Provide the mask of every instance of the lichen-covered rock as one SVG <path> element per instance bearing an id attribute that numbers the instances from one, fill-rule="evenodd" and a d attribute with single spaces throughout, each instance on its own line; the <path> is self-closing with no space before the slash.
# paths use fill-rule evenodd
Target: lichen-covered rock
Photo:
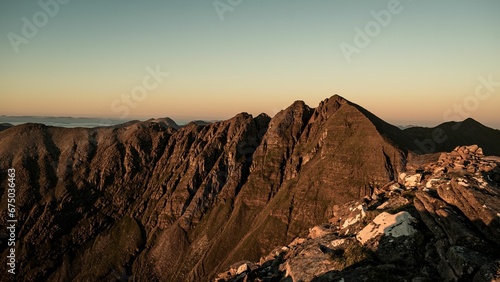
<path id="1" fill-rule="evenodd" d="M 489 186 L 480 187 L 475 179 L 466 180 L 461 178 L 453 178 L 449 185 L 445 185 L 439 186 L 437 190 L 440 197 L 449 204 L 455 206 L 488 238 L 500 246 L 500 218 L 498 215 L 500 212 L 500 190 Z"/>

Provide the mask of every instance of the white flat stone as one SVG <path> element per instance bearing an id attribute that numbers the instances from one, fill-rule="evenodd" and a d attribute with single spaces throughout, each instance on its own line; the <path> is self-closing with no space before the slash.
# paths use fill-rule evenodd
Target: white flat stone
<path id="1" fill-rule="evenodd" d="M 364 244 L 371 239 L 383 234 L 394 237 L 404 236 L 408 236 L 413 235 L 416 231 L 411 224 L 417 220 L 411 216 L 407 211 L 403 211 L 394 215 L 384 212 L 379 215 L 368 225 L 356 235 L 357 240 Z"/>

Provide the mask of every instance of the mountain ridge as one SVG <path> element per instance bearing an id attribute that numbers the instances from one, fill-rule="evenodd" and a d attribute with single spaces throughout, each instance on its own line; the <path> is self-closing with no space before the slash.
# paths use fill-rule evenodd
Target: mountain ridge
<path id="1" fill-rule="evenodd" d="M 229 120 L 211 123 L 191 123 L 181 127 L 169 118 L 127 123 L 119 126 L 95 128 L 60 128 L 34 124 L 14 126 L 0 132 L 0 188 L 3 204 L 6 200 L 6 169 L 14 167 L 18 173 L 19 187 L 25 187 L 18 195 L 20 229 L 19 268 L 25 280 L 106 280 L 120 272 L 139 280 L 197 281 L 211 278 L 234 262 L 243 259 L 257 259 L 277 245 L 284 245 L 293 238 L 308 232 L 308 228 L 331 218 L 337 205 L 371 195 L 379 187 L 396 180 L 398 175 L 405 170 L 408 158 L 415 154 L 413 140 L 396 127 L 388 124 L 363 108 L 335 94 L 312 109 L 302 101 L 297 101 L 271 118 L 264 114 L 254 117 L 246 113 L 239 114 Z M 34 261 L 55 261 L 38 267 Z M 114 254 L 102 262 L 98 257 Z M 110 249 L 112 245 L 122 246 L 117 250 Z M 7 217 L 2 210 L 2 220 Z"/>

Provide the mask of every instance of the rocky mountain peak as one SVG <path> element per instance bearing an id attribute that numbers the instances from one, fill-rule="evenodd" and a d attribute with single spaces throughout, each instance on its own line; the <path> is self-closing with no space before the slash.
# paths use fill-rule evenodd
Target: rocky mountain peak
<path id="1" fill-rule="evenodd" d="M 320 103 L 320 107 L 322 104 L 326 105 L 341 104 L 350 103 L 350 101 L 349 101 L 343 97 L 337 94 L 336 94 L 332 96 L 331 97 L 326 99 Z"/>
<path id="2" fill-rule="evenodd" d="M 335 113 L 341 106 L 349 103 L 349 101 L 338 95 L 335 95 L 322 101 L 315 110 L 316 114 L 316 115 L 320 115 L 327 119 Z"/>

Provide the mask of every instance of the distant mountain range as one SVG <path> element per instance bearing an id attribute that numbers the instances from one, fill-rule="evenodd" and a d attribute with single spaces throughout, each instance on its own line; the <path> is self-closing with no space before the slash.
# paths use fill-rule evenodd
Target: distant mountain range
<path id="1" fill-rule="evenodd" d="M 116 126 L 116 125 L 140 122 L 140 120 L 130 120 L 106 118 L 98 118 L 76 117 L 54 117 L 32 116 L 10 116 L 0 115 L 0 131 L 10 126 L 31 123 L 37 123 L 52 126 L 69 128 L 82 127 L 88 128 L 108 126 Z M 200 121 L 198 120 L 194 123 L 203 124 L 207 124 L 217 121 Z M 190 121 L 181 120 L 178 125 L 184 125 L 190 122 Z M 166 118 L 153 119 L 156 120 L 161 120 Z M 170 121 L 175 123 L 173 120 L 169 119 Z"/>
<path id="2" fill-rule="evenodd" d="M 28 123 L 38 123 L 47 125 L 51 126 L 68 127 L 89 127 L 108 126 L 120 124 L 127 122 L 127 120 L 117 119 L 104 118 L 68 117 L 54 117 L 32 116 L 10 116 L 0 115 L 0 124 L 2 123 L 14 125 L 18 125 Z"/>
<path id="3" fill-rule="evenodd" d="M 139 281 L 208 281 L 237 261 L 248 259 L 256 260 L 279 245 L 285 245 L 298 236 L 304 236 L 310 227 L 326 221 L 334 215 L 336 206 L 372 195 L 377 188 L 398 180 L 399 174 L 405 171 L 410 160 L 422 154 L 453 150 L 456 146 L 478 144 L 486 155 L 500 155 L 500 131 L 486 127 L 471 119 L 458 123 L 446 123 L 434 128 L 411 128 L 403 130 L 384 121 L 360 106 L 336 95 L 311 108 L 299 100 L 272 118 L 264 114 L 254 117 L 244 112 L 228 120 L 213 123 L 195 122 L 180 126 L 168 118 L 128 122 L 124 124 L 95 128 L 66 128 L 27 124 L 0 128 L 0 189 L 2 204 L 7 202 L 7 169 L 16 168 L 19 244 L 17 251 L 19 275 L 26 281 L 109 281 L 126 277 Z M 3 208 L 0 214 L 0 225 L 6 225 L 7 212 Z M 1 244 L 2 264 L 9 249 Z"/>

